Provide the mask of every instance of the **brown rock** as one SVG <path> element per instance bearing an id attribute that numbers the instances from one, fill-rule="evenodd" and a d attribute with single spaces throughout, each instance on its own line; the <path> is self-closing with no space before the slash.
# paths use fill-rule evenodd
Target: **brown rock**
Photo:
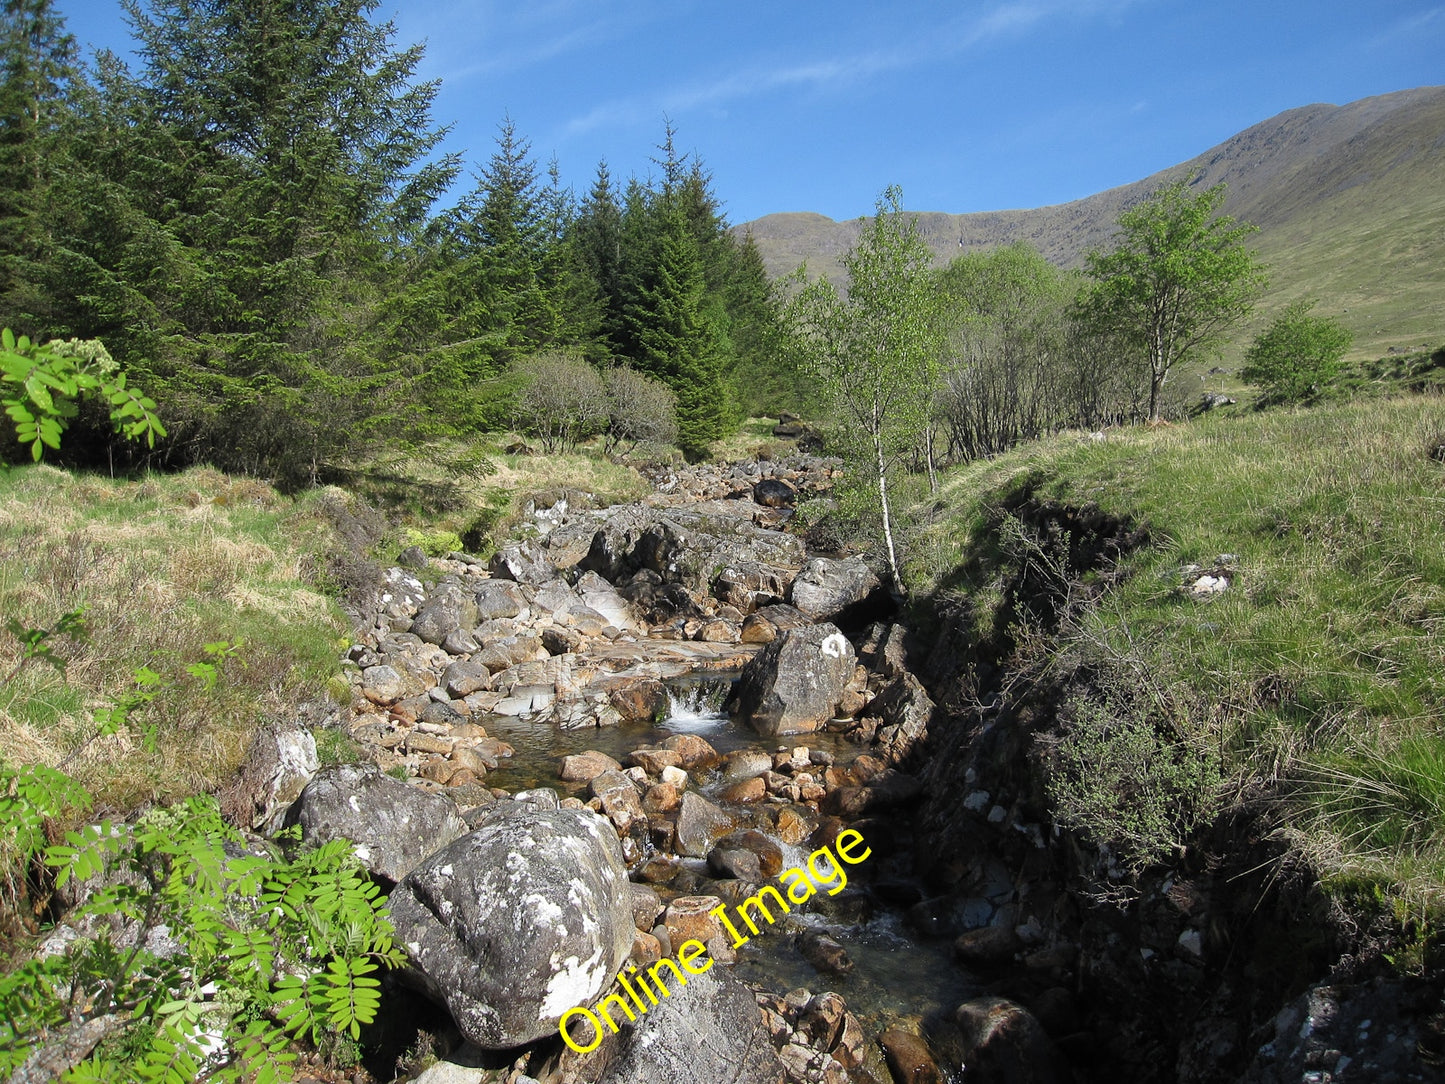
<path id="1" fill-rule="evenodd" d="M 490 770 L 496 767 L 496 761 L 490 759 L 473 747 L 464 745 L 455 745 L 451 752 L 450 758 L 459 770 L 469 771 L 476 779 L 480 779 Z"/>
<path id="2" fill-rule="evenodd" d="M 619 771 L 622 767 L 615 759 L 599 751 L 589 750 L 579 754 L 568 755 L 562 758 L 559 776 L 565 782 L 589 783 L 597 777 L 608 771 Z"/>
<path id="3" fill-rule="evenodd" d="M 650 930 L 664 910 L 663 904 L 657 892 L 652 888 L 634 883 L 629 886 L 634 924 L 639 930 Z"/>
<path id="4" fill-rule="evenodd" d="M 831 1052 L 841 1035 L 847 1005 L 841 996 L 832 992 L 824 992 L 815 996 L 799 1016 L 797 1028 L 805 1033 L 815 1048 Z"/>
<path id="5" fill-rule="evenodd" d="M 677 751 L 669 749 L 640 748 L 632 751 L 629 758 L 631 764 L 642 767 L 650 776 L 660 776 L 664 768 L 680 765 L 682 758 Z"/>
<path id="6" fill-rule="evenodd" d="M 422 778 L 444 785 L 448 782 L 454 773 L 458 770 L 455 765 L 440 757 L 435 757 L 428 760 L 422 765 L 417 774 Z"/>
<path id="7" fill-rule="evenodd" d="M 627 723 L 652 722 L 667 708 L 668 700 L 666 688 L 660 680 L 648 678 L 632 680 L 623 685 L 612 687 L 608 693 L 609 701 Z"/>
<path id="8" fill-rule="evenodd" d="M 816 818 L 794 807 L 784 807 L 778 812 L 776 826 L 778 837 L 784 842 L 794 845 L 802 844 L 811 834 L 817 826 Z"/>
<path id="9" fill-rule="evenodd" d="M 686 940 L 698 940 L 707 946 L 709 956 L 720 963 L 734 963 L 737 957 L 729 938 L 723 930 L 717 918 L 709 913 L 724 902 L 716 896 L 683 896 L 675 899 L 669 904 L 663 918 L 674 952 L 679 951 Z"/>
<path id="10" fill-rule="evenodd" d="M 680 766 L 688 771 L 711 768 L 717 765 L 722 758 L 707 741 L 696 735 L 690 734 L 679 734 L 668 738 L 662 744 L 663 748 L 677 752 L 681 758 Z"/>
<path id="11" fill-rule="evenodd" d="M 642 801 L 644 810 L 651 814 L 665 814 L 676 810 L 680 804 L 680 796 L 676 787 L 669 783 L 658 783 L 649 788 Z"/>
<path id="12" fill-rule="evenodd" d="M 897 1084 L 943 1084 L 943 1077 L 925 1041 L 919 1036 L 896 1029 L 889 1029 L 883 1033 L 879 1040 L 884 1049 L 888 1066 Z"/>
<path id="13" fill-rule="evenodd" d="M 630 957 L 637 966 L 644 969 L 648 966 L 658 962 L 663 956 L 660 942 L 652 934 L 639 930 L 634 933 L 633 946 Z"/>
<path id="14" fill-rule="evenodd" d="M 731 785 L 722 790 L 718 796 L 721 800 L 734 803 L 749 803 L 763 800 L 767 793 L 767 788 L 762 777 L 755 777 Z"/>

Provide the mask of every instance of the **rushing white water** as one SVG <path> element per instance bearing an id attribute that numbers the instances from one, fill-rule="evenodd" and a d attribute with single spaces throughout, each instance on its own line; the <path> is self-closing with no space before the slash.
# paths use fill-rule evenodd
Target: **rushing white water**
<path id="1" fill-rule="evenodd" d="M 697 733 L 717 730 L 728 723 L 730 717 L 721 709 L 731 687 L 731 678 L 692 681 L 668 687 L 669 706 L 667 717 L 660 723 L 667 730 L 684 733 Z"/>

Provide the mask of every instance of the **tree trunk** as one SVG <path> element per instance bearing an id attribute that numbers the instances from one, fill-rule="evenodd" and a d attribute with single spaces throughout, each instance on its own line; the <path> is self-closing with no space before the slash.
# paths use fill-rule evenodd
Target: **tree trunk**
<path id="1" fill-rule="evenodd" d="M 875 463 L 878 474 L 878 488 L 889 571 L 896 590 L 901 594 L 906 594 L 898 566 L 891 521 L 891 515 L 887 489 L 886 460 L 880 435 L 875 433 L 873 439 L 875 454 Z"/>

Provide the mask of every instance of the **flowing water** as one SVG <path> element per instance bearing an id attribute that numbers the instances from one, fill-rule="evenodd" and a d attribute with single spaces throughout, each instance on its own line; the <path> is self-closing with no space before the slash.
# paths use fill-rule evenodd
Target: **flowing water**
<path id="1" fill-rule="evenodd" d="M 949 1019 L 958 1004 L 982 991 L 973 978 L 953 963 L 948 942 L 921 940 L 898 913 L 876 900 L 866 888 L 867 874 L 857 875 L 835 901 L 820 890 L 817 911 L 792 914 L 738 950 L 737 975 L 779 993 L 802 987 L 814 992 L 831 990 L 841 994 L 872 1035 L 902 1016 L 922 1019 L 949 1082 L 958 1078 L 947 1069 L 951 1045 Z M 706 674 L 669 682 L 669 711 L 656 724 L 567 730 L 514 717 L 493 717 L 486 721 L 488 733 L 511 744 L 517 752 L 488 775 L 488 784 L 513 790 L 543 786 L 586 798 L 586 785 L 562 783 L 556 775 L 561 756 L 597 749 L 624 764 L 632 749 L 656 745 L 677 733 L 698 734 L 723 754 L 742 748 L 789 749 L 800 745 L 828 751 L 844 764 L 862 750 L 829 732 L 768 740 L 728 716 L 722 707 L 736 676 Z M 822 932 L 842 944 L 855 966 L 848 975 L 821 974 L 806 960 L 798 946 L 799 935 L 808 928 Z M 786 867 L 806 868 L 808 850 L 781 843 Z M 720 786 L 715 780 L 697 779 L 702 791 L 713 797 Z M 685 859 L 687 865 L 705 873 L 706 863 Z"/>

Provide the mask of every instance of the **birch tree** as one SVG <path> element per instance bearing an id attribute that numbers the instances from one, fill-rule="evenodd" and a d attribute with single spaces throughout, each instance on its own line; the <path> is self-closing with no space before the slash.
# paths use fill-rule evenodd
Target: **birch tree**
<path id="1" fill-rule="evenodd" d="M 897 553 L 889 482 L 901 459 L 914 451 L 927 424 L 942 343 L 936 289 L 931 271 L 932 254 L 917 230 L 916 222 L 902 213 L 900 188 L 891 185 L 878 202 L 875 214 L 842 264 L 849 278 L 845 295 L 823 278 L 806 285 L 791 299 L 787 313 L 807 367 L 815 374 L 846 434 L 848 454 L 854 468 L 871 480 L 881 518 L 886 559 L 896 589 L 904 590 Z"/>

